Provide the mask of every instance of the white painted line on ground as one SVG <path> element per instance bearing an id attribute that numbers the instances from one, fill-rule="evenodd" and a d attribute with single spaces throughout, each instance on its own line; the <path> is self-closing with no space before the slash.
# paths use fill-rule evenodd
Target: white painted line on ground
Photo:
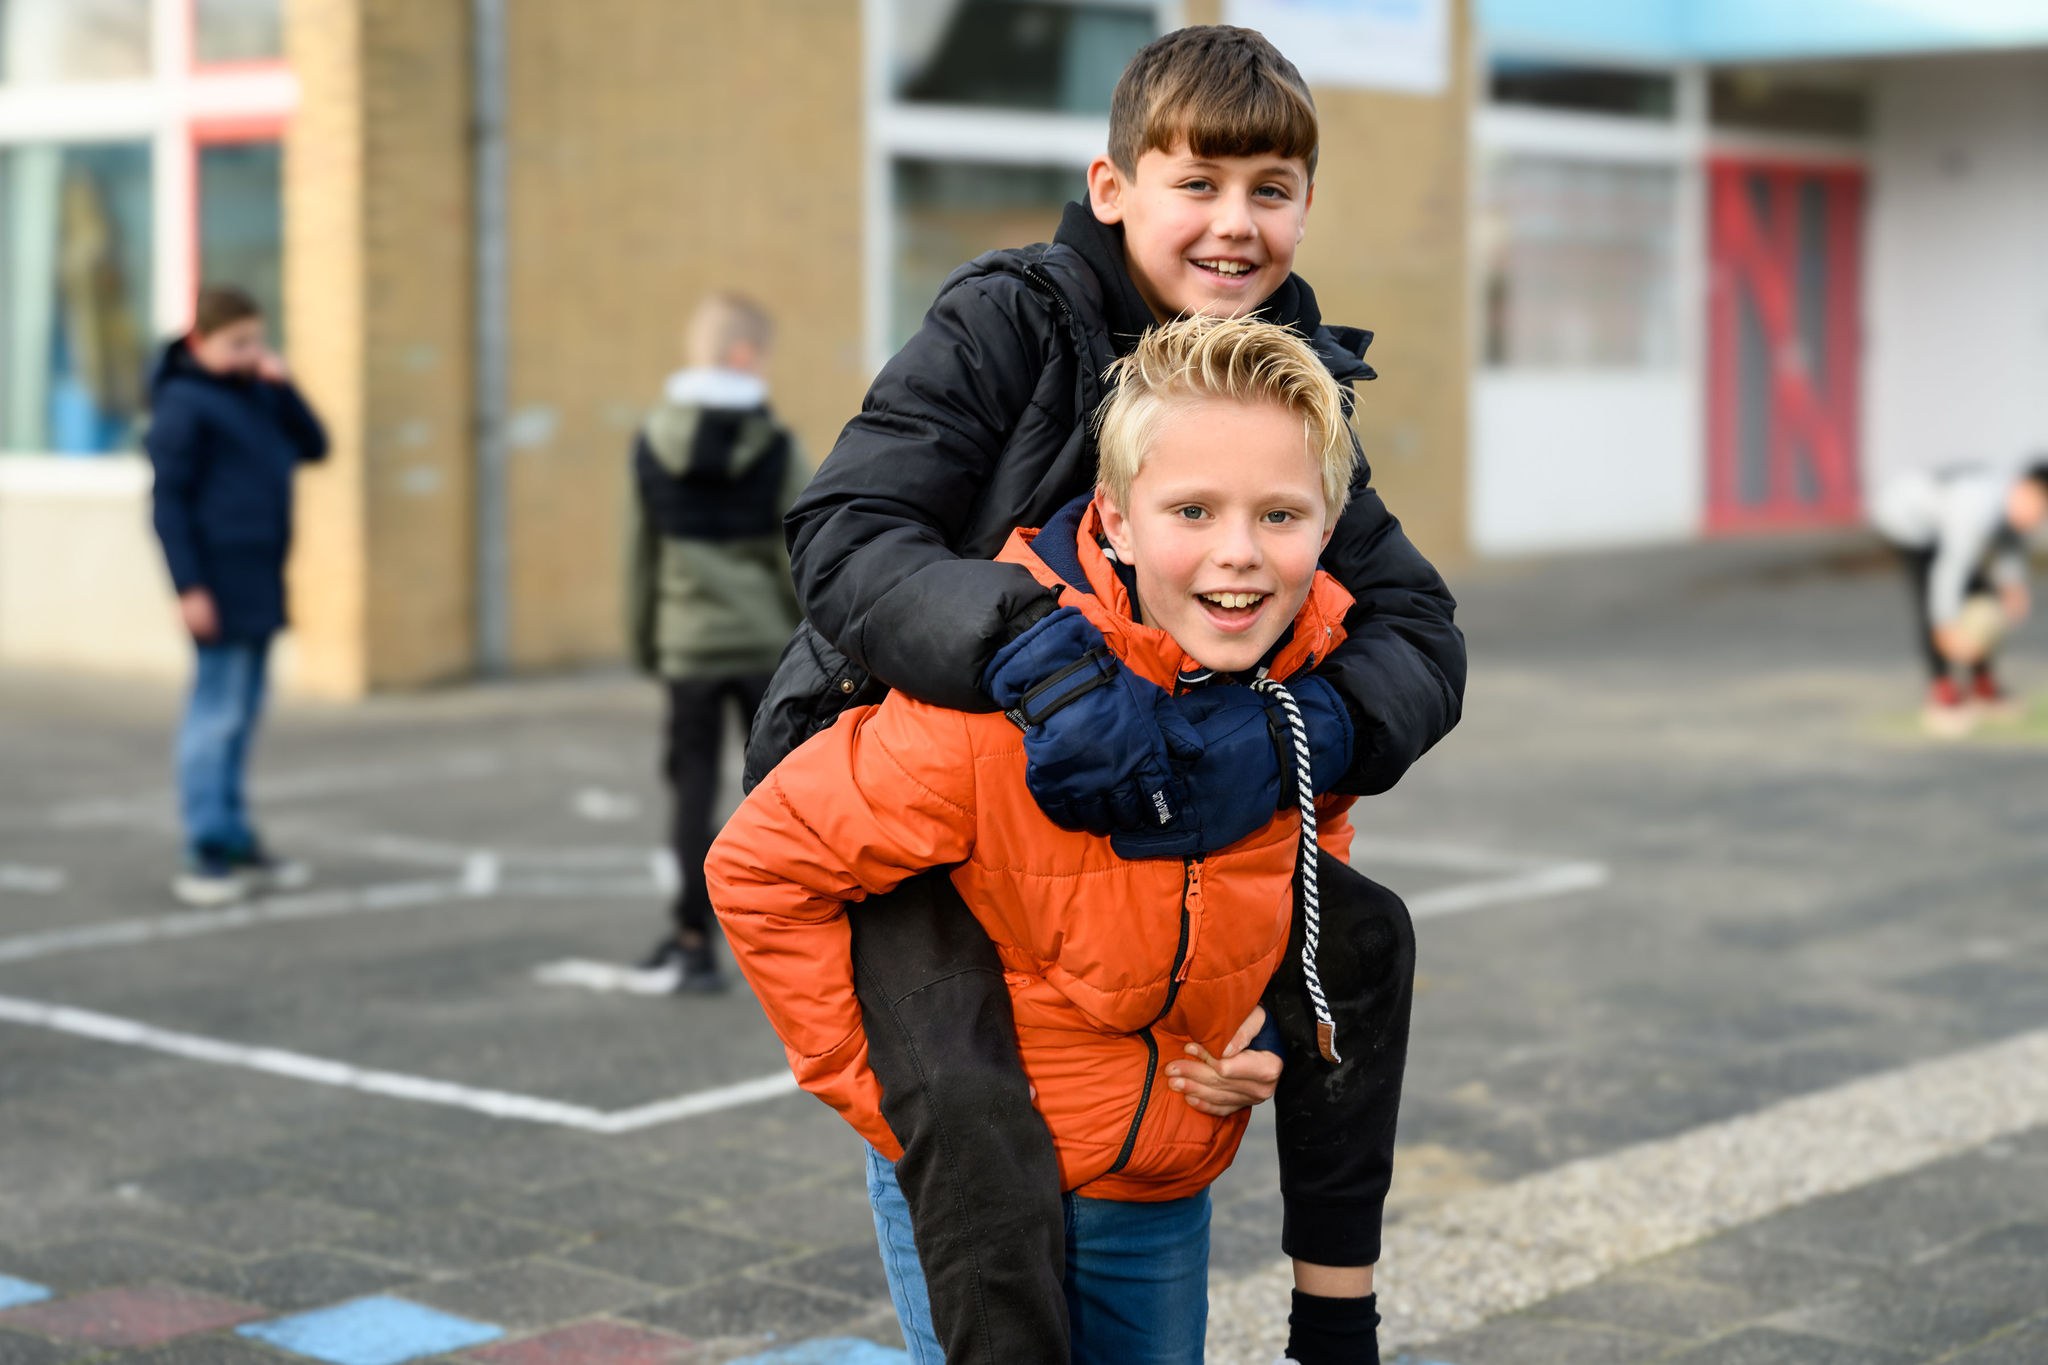
<path id="1" fill-rule="evenodd" d="M 299 772 L 288 776 L 261 778 L 252 783 L 253 799 L 267 803 L 410 788 L 432 781 L 467 781 L 500 775 L 506 769 L 502 759 L 488 752 L 460 753 L 428 763 L 391 763 Z M 48 811 L 47 822 L 58 827 L 85 827 L 113 824 L 162 822 L 175 803 L 167 792 L 140 797 L 101 798 L 61 803 Z"/>
<path id="2" fill-rule="evenodd" d="M 542 984 L 577 988 L 603 993 L 654 996 L 673 994 L 678 974 L 675 968 L 645 969 L 585 959 L 570 958 L 542 965 L 533 971 L 534 979 Z"/>
<path id="3" fill-rule="evenodd" d="M 1563 863 L 1515 876 L 1439 888 L 1405 898 L 1412 918 L 1418 919 L 1455 914 L 1509 901 L 1528 901 L 1603 886 L 1610 880 L 1609 869 L 1601 863 Z"/>
<path id="4" fill-rule="evenodd" d="M 1552 865 L 1564 860 L 1462 843 L 1384 838 L 1360 834 L 1354 837 L 1352 848 L 1353 861 L 1368 873 L 1372 864 L 1379 863 L 1478 873 L 1495 873 L 1525 871 Z"/>
<path id="5" fill-rule="evenodd" d="M 665 897 L 673 897 L 680 888 L 680 872 L 673 850 L 661 848 L 652 851 L 649 857 L 650 870 L 657 890 Z"/>
<path id="6" fill-rule="evenodd" d="M 167 1029 L 93 1011 L 0 995 L 0 1021 L 341 1089 L 468 1110 L 498 1118 L 559 1126 L 610 1136 L 773 1099 L 798 1089 L 793 1076 L 786 1071 L 624 1110 L 609 1112 L 564 1102 L 358 1066 L 272 1047 L 255 1047 Z"/>
<path id="7" fill-rule="evenodd" d="M 356 890 L 336 889 L 259 900 L 221 909 L 180 912 L 160 916 L 106 922 L 0 939 L 0 964 L 29 961 L 79 951 L 132 945 L 167 939 L 183 939 L 269 924 L 416 908 L 457 899 L 461 888 L 447 881 L 436 880 L 385 884 Z"/>
<path id="8" fill-rule="evenodd" d="M 54 894 L 63 889 L 68 880 L 67 873 L 61 869 L 28 866 L 19 864 L 0 863 L 0 891 L 16 891 L 40 894 Z"/>
<path id="9" fill-rule="evenodd" d="M 500 884 L 500 860 L 495 853 L 485 850 L 472 853 L 465 859 L 461 880 L 463 894 L 470 897 L 485 897 L 497 890 Z"/>
<path id="10" fill-rule="evenodd" d="M 2048 1029 L 1882 1073 L 1668 1138 L 1575 1162 L 1409 1216 L 1389 1227 L 1376 1281 L 1386 1347 L 1423 1344 L 1585 1284 L 1624 1267 L 1811 1200 L 1894 1176 L 2048 1123 Z M 1212 1287 L 1209 1360 L 1264 1365 L 1285 1335 L 1292 1266 L 1285 1261 Z"/>

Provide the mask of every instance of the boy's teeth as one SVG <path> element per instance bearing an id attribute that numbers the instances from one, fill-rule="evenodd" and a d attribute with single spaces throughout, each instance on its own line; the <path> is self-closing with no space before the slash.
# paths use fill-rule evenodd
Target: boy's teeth
<path id="1" fill-rule="evenodd" d="M 1201 260 L 1196 262 L 1198 265 L 1224 275 L 1233 276 L 1241 275 L 1249 272 L 1251 267 L 1245 263 L 1217 260 Z"/>
<path id="2" fill-rule="evenodd" d="M 1222 607 L 1236 609 L 1250 607 L 1262 599 L 1263 594 L 1245 592 L 1247 593 L 1215 593 L 1203 594 L 1204 598 Z"/>

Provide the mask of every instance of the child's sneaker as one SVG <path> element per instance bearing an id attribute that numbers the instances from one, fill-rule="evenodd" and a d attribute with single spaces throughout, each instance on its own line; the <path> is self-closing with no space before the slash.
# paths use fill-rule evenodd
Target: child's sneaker
<path id="1" fill-rule="evenodd" d="M 196 858 L 172 881 L 172 890 L 176 899 L 185 905 L 197 907 L 216 907 L 240 901 L 248 895 L 250 888 L 249 880 L 231 863 L 209 855 Z"/>
<path id="2" fill-rule="evenodd" d="M 730 983 L 717 964 L 708 941 L 693 947 L 679 945 L 677 961 L 681 971 L 674 987 L 676 994 L 718 994 L 727 991 Z"/>
<path id="3" fill-rule="evenodd" d="M 258 844 L 233 859 L 231 868 L 243 877 L 251 889 L 259 893 L 300 890 L 310 884 L 313 875 L 310 866 L 297 860 L 276 857 Z"/>
<path id="4" fill-rule="evenodd" d="M 1966 705 L 1960 689 L 1952 678 L 1940 678 L 1931 685 L 1922 716 L 1923 727 L 1928 734 L 1940 738 L 1961 738 L 1975 728 L 1977 713 Z"/>
<path id="5" fill-rule="evenodd" d="M 1975 674 L 1968 701 L 1984 718 L 2000 722 L 2011 722 L 2021 718 L 2022 709 L 2018 701 L 2000 685 L 1996 677 L 1987 670 Z"/>

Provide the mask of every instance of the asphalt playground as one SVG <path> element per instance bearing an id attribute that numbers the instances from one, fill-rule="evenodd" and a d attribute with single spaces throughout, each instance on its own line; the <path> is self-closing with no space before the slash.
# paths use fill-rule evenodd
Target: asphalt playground
<path id="1" fill-rule="evenodd" d="M 2037 718 L 1946 745 L 1919 736 L 1903 586 L 1854 540 L 1712 546 L 1496 567 L 1458 581 L 1474 664 L 1466 723 L 1394 792 L 1361 807 L 1357 865 L 1407 896 L 1421 939 L 1417 1010 L 1382 1291 L 1388 1359 L 1468 1365 L 1673 1361 L 1691 1365 L 2016 1365 L 2048 1361 L 2048 728 Z M 257 755 L 256 807 L 271 843 L 316 865 L 314 887 L 217 911 L 184 911 L 166 893 L 177 849 L 166 767 L 178 696 L 166 688 L 0 676 L 0 1365 L 70 1362 L 757 1362 L 877 1365 L 900 1360 L 850 1132 L 791 1084 L 755 1001 L 636 995 L 612 972 L 655 938 L 673 871 L 659 854 L 658 703 L 651 686 L 603 673 L 278 711 Z M 1285 1278 L 1270 1133 L 1259 1123 L 1216 1195 L 1210 1359 L 1267 1365 L 1284 1340 Z M 2015 646 L 2010 680 L 2048 692 L 2048 630 Z"/>

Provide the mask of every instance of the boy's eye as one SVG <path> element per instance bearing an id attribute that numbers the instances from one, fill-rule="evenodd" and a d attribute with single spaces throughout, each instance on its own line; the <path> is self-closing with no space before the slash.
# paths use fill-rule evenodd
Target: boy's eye
<path id="1" fill-rule="evenodd" d="M 1285 200 L 1288 196 L 1288 191 L 1284 186 L 1273 184 L 1261 186 L 1254 192 L 1258 195 L 1277 200 Z"/>
<path id="2" fill-rule="evenodd" d="M 1283 524 L 1295 520 L 1297 516 L 1294 512 L 1282 509 L 1275 509 L 1268 512 L 1265 517 L 1266 521 L 1272 524 Z"/>
<path id="3" fill-rule="evenodd" d="M 1185 520 L 1198 520 L 1206 515 L 1205 509 L 1198 506 L 1189 505 L 1176 509 L 1176 515 Z"/>
<path id="4" fill-rule="evenodd" d="M 1199 177 L 1183 182 L 1181 188 L 1198 192 L 1204 192 L 1213 188 L 1213 183 Z"/>

